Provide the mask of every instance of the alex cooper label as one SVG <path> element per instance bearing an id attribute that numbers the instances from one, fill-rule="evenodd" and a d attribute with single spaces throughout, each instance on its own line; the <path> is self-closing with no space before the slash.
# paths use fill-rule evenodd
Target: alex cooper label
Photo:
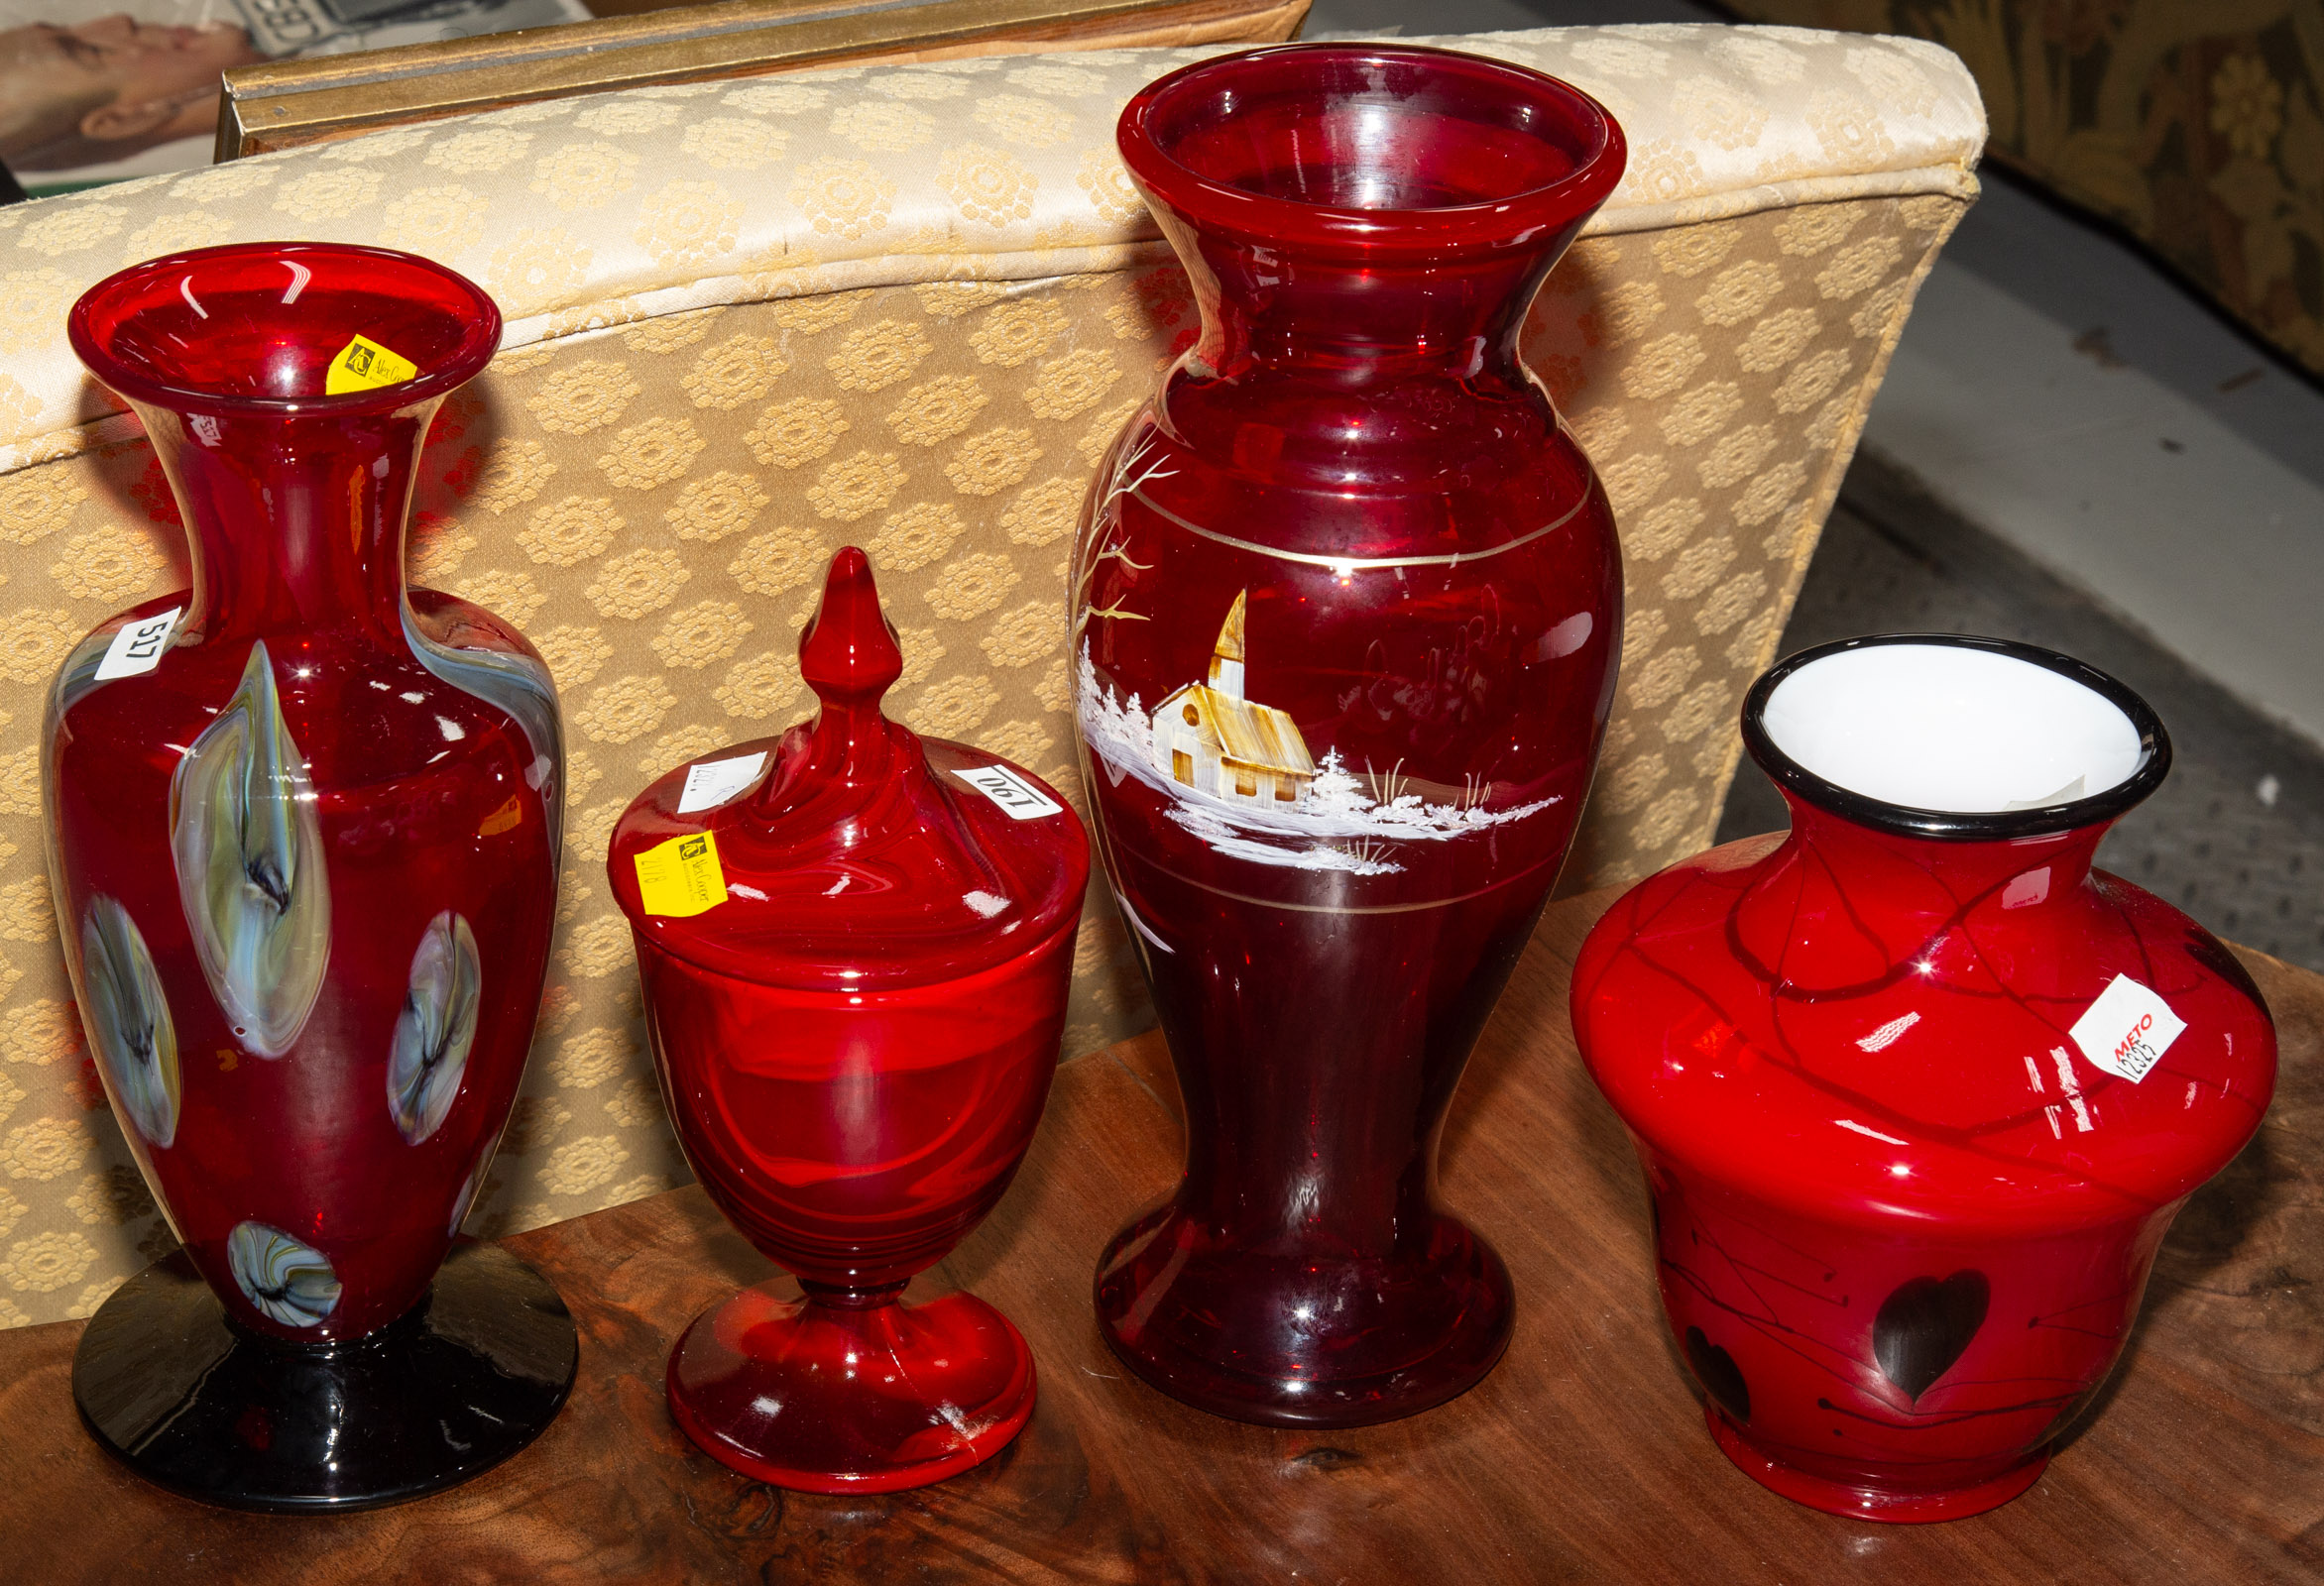
<path id="1" fill-rule="evenodd" d="M 634 857 L 642 910 L 649 915 L 678 918 L 695 916 L 726 902 L 729 896 L 713 833 L 704 832 L 673 837 Z"/>
<path id="2" fill-rule="evenodd" d="M 2125 975 L 2118 975 L 2071 1028 L 2071 1036 L 2087 1060 L 2098 1068 L 2136 1082 L 2141 1081 L 2187 1026 L 2152 989 Z"/>

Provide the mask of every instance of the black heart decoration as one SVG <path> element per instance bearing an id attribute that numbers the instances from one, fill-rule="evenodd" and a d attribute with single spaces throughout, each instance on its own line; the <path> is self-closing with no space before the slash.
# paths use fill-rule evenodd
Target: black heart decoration
<path id="1" fill-rule="evenodd" d="M 1983 1273 L 1965 1269 L 1941 1280 L 1923 1275 L 1901 1284 L 1880 1306 L 1874 1325 L 1874 1352 L 1881 1372 L 1915 1402 L 1959 1360 L 1987 1316 L 1991 1288 Z"/>
<path id="2" fill-rule="evenodd" d="M 1717 1405 L 1735 1420 L 1748 1422 L 1750 1415 L 1750 1396 L 1745 1378 L 1727 1350 L 1710 1342 L 1701 1329 L 1690 1325 L 1685 1329 L 1685 1346 L 1687 1360 L 1697 1380 Z"/>

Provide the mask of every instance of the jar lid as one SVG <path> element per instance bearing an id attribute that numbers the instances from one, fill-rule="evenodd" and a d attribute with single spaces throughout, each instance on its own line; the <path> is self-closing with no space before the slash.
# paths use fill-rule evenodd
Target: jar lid
<path id="1" fill-rule="evenodd" d="M 847 991 L 926 985 L 977 972 L 1031 952 L 1076 924 L 1089 872 L 1088 844 L 1080 819 L 1046 783 L 1001 758 L 960 743 L 922 737 L 881 714 L 880 698 L 902 673 L 901 647 L 882 614 L 867 555 L 851 546 L 834 557 L 819 610 L 800 639 L 801 673 L 822 702 L 818 715 L 780 735 L 706 754 L 660 777 L 633 802 L 614 830 L 608 866 L 615 896 L 641 939 L 707 969 L 769 985 Z"/>

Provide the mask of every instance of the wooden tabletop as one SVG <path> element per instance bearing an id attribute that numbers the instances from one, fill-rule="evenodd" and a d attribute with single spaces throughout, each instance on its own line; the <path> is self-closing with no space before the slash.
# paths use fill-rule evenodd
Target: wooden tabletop
<path id="1" fill-rule="evenodd" d="M 0 1577 L 12 1581 L 456 1582 L 723 1581 L 1497 1583 L 1501 1582 L 1934 1583 L 2318 1580 L 2324 1567 L 2324 978 L 2246 954 L 2281 1027 L 2284 1071 L 2275 1106 L 2252 1148 L 2188 1205 L 2163 1249 L 2138 1330 L 2101 1411 L 2027 1496 L 1987 1517 L 1935 1527 L 1873 1527 L 1808 1512 L 1754 1485 L 1714 1450 L 1665 1334 L 1648 1257 L 1642 1185 L 1626 1139 L 1578 1066 L 1565 1010 L 1571 955 L 1611 893 L 1553 907 L 1485 1034 L 1455 1102 L 1444 1152 L 1446 1193 L 1503 1252 L 1519 1286 L 1516 1337 L 1500 1369 L 1463 1399 L 1405 1422 L 1322 1435 L 1233 1424 L 1179 1406 L 1128 1377 L 1100 1342 L 1089 1303 L 1093 1262 L 1107 1235 L 1173 1182 L 1179 1149 L 1173 1084 L 1160 1040 L 1149 1036 L 1063 1069 L 1033 1153 L 999 1211 L 938 1274 L 1003 1307 L 1035 1347 L 1042 1400 L 1027 1432 L 988 1465 L 940 1487 L 878 1499 L 788 1495 L 738 1476 L 693 1450 L 669 1419 L 660 1388 L 666 1351 L 688 1317 L 770 1271 L 690 1188 L 509 1240 L 556 1281 L 583 1330 L 581 1377 L 568 1410 L 537 1445 L 462 1490 L 400 1508 L 334 1519 L 262 1518 L 211 1510 L 141 1484 L 101 1453 L 78 1424 L 66 1385 L 78 1322 L 0 1333 Z"/>

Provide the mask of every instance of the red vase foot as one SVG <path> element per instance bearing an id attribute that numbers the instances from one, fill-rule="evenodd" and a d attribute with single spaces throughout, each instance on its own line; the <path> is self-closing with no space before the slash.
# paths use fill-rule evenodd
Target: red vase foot
<path id="1" fill-rule="evenodd" d="M 845 1291 L 786 1300 L 779 1280 L 745 1291 L 695 1319 L 671 1355 L 667 1381 L 668 1400 L 679 1425 L 699 1447 L 736 1471 L 785 1489 L 832 1494 L 895 1492 L 948 1479 L 994 1455 L 1022 1429 L 1034 1408 L 1036 1385 L 1033 1357 L 1017 1329 L 991 1305 L 966 1293 L 908 1305 L 885 1296 L 850 1296 Z"/>
<path id="2" fill-rule="evenodd" d="M 1507 1270 L 1493 1249 L 1458 1220 L 1440 1214 L 1423 1247 L 1408 1254 L 1330 1261 L 1308 1250 L 1276 1255 L 1207 1234 L 1173 1202 L 1147 1213 L 1117 1235 L 1101 1258 L 1095 1297 L 1100 1325 L 1112 1351 L 1142 1379 L 1175 1399 L 1220 1416 L 1264 1424 L 1318 1428 L 1365 1425 L 1409 1416 L 1455 1398 L 1489 1374 L 1508 1345 L 1514 1298 Z"/>
<path id="3" fill-rule="evenodd" d="M 1845 1518 L 1888 1524 L 1929 1524 L 1968 1518 L 1996 1509 L 2023 1494 L 2038 1480 L 2050 1460 L 2046 1447 L 1995 1475 L 1957 1487 L 1910 1490 L 1840 1481 L 1813 1475 L 1772 1458 L 1751 1444 L 1713 1405 L 1705 1404 L 1703 1416 L 1715 1443 L 1740 1470 L 1775 1493 L 1811 1508 Z"/>

